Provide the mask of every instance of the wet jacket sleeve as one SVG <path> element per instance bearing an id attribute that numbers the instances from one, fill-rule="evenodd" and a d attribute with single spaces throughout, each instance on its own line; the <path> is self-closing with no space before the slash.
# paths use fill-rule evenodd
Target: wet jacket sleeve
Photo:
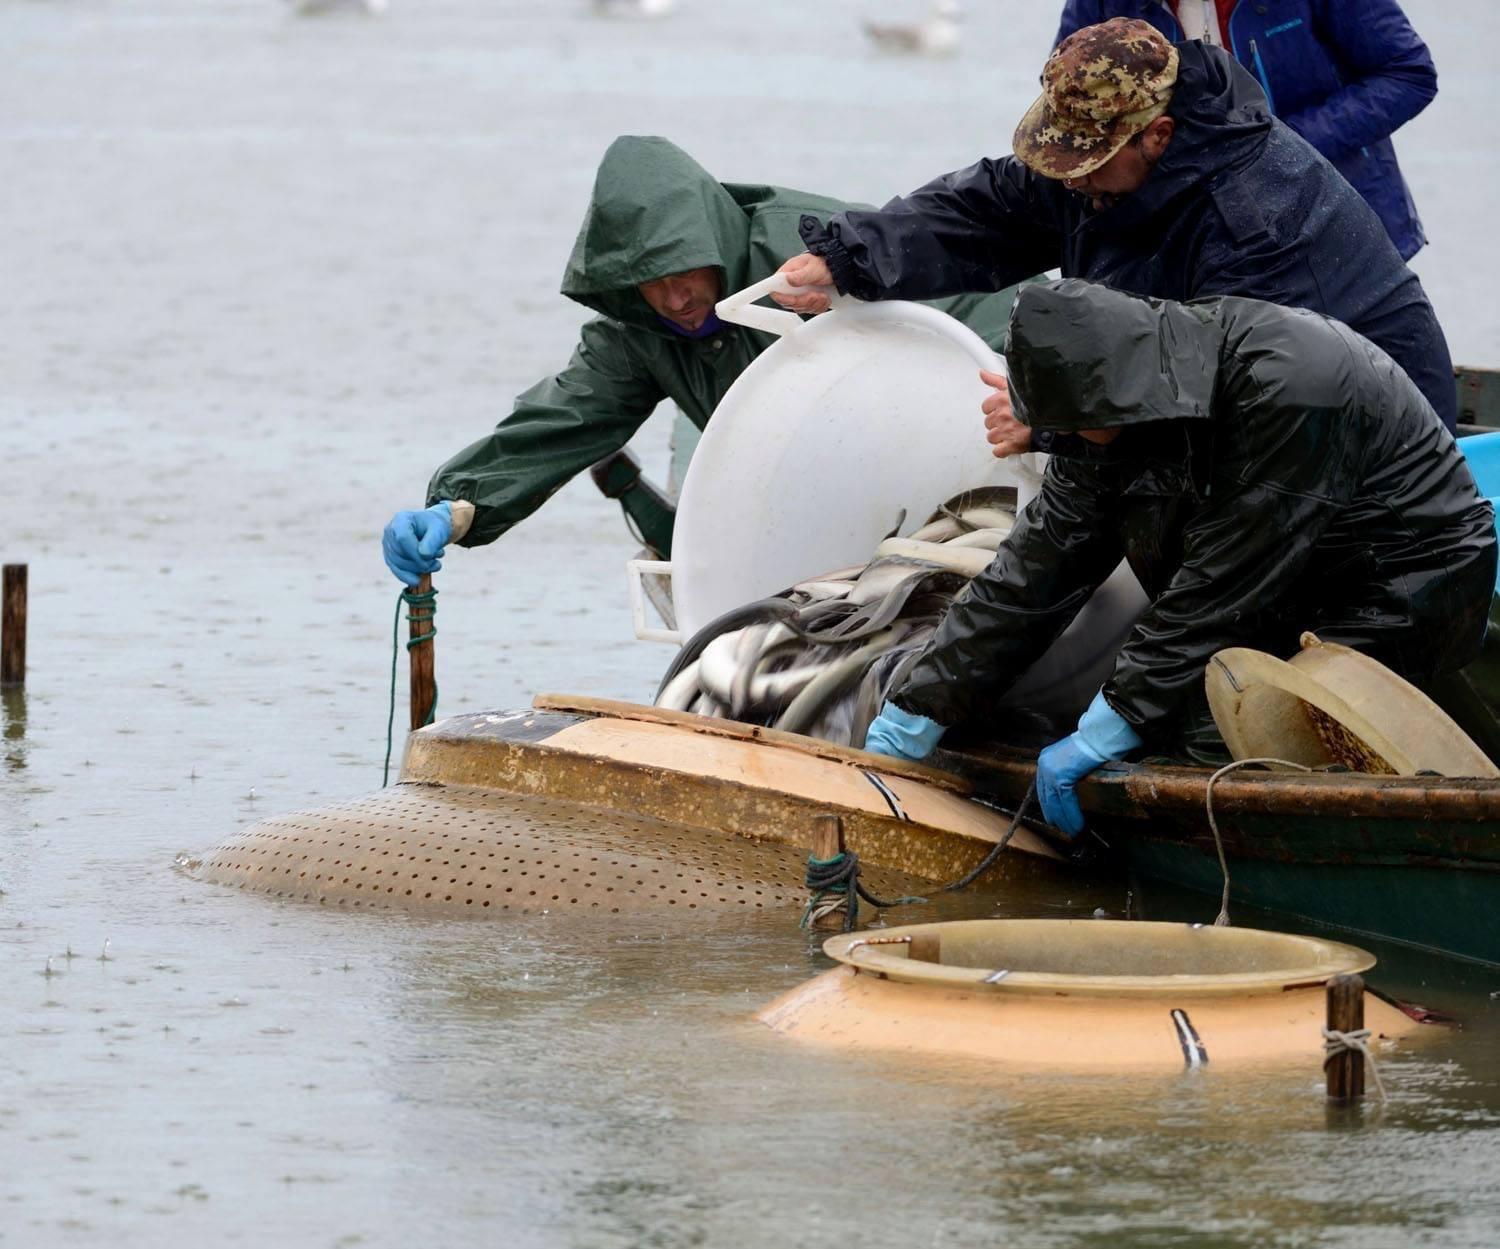
<path id="1" fill-rule="evenodd" d="M 1168 736 L 1204 680 L 1204 668 L 1217 649 L 1255 642 L 1268 611 L 1281 601 L 1304 570 L 1322 534 L 1352 498 L 1361 472 L 1353 451 L 1326 438 L 1326 422 L 1309 420 L 1281 433 L 1251 434 L 1244 442 L 1260 445 L 1215 477 L 1210 496 L 1184 528 L 1182 561 L 1166 590 L 1156 597 L 1133 629 L 1103 690 L 1107 701 L 1149 742 Z"/>
<path id="2" fill-rule="evenodd" d="M 801 233 L 808 250 L 825 258 L 840 291 L 865 299 L 890 298 L 924 300 L 968 292 L 997 291 L 1061 264 L 1061 184 L 1038 177 L 1013 157 L 983 161 L 939 178 L 876 211 L 849 211 L 835 215 L 825 226 L 812 216 L 803 218 Z"/>
<path id="3" fill-rule="evenodd" d="M 475 505 L 474 521 L 458 543 L 470 547 L 489 543 L 535 511 L 573 476 L 624 445 L 666 395 L 654 377 L 632 357 L 623 327 L 602 318 L 586 323 L 573 356 L 564 371 L 535 385 L 517 398 L 513 412 L 488 435 L 464 449 L 439 468 L 428 486 L 428 505 L 443 499 L 467 499 Z"/>
<path id="4" fill-rule="evenodd" d="M 1337 160 L 1387 137 L 1422 110 L 1437 94 L 1437 74 L 1428 48 L 1409 23 L 1397 0 L 1365 0 L 1361 4 L 1342 0 L 1320 0 L 1312 6 L 1317 32 L 1345 85 L 1317 105 L 1281 118 L 1329 160 Z"/>
<path id="5" fill-rule="evenodd" d="M 1102 476 L 1085 463 L 1060 456 L 1050 460 L 1040 494 L 1023 512 L 992 563 L 954 600 L 934 636 L 892 700 L 902 708 L 950 726 L 968 718 L 1005 692 L 1065 629 L 1122 558 L 1123 546 L 1114 495 Z"/>

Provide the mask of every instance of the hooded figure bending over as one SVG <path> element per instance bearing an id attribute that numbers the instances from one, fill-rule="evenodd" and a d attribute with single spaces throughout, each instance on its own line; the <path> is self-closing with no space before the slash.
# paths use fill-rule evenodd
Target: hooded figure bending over
<path id="1" fill-rule="evenodd" d="M 1449 432 L 1408 377 L 1384 352 L 1340 323 L 1310 312 L 1231 296 L 1184 303 L 1140 298 L 1076 279 L 1023 290 L 1012 313 L 1008 365 L 1016 410 L 1037 430 L 1077 433 L 1077 453 L 1052 456 L 1039 491 L 988 568 L 952 604 L 937 633 L 869 731 L 866 748 L 912 758 L 930 752 L 946 726 L 977 719 L 1046 650 L 1123 556 L 1152 600 L 1120 651 L 1113 672 L 1072 735 L 1041 752 L 1037 789 L 1048 821 L 1072 835 L 1083 827 L 1073 785 L 1096 766 L 1143 746 L 1171 752 L 1208 720 L 1203 669 L 1221 647 L 1247 646 L 1290 657 L 1304 629 L 1364 652 L 1415 683 L 1464 666 L 1480 652 L 1496 572 L 1495 518 Z"/>

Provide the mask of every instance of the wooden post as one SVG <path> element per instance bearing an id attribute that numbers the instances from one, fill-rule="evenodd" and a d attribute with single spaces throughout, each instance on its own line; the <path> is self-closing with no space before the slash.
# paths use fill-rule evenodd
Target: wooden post
<path id="1" fill-rule="evenodd" d="M 939 932 L 931 931 L 920 931 L 912 933 L 908 949 L 908 959 L 932 963 L 941 963 L 941 937 Z"/>
<path id="2" fill-rule="evenodd" d="M 413 731 L 425 725 L 434 704 L 436 692 L 435 675 L 434 640 L 422 644 L 408 647 L 410 690 L 410 727 Z M 409 605 L 409 637 L 413 642 L 434 632 L 433 609 L 431 604 Z M 431 574 L 423 574 L 413 592 L 420 595 L 432 592 Z"/>
<path id="3" fill-rule="evenodd" d="M 813 817 L 809 852 L 812 857 L 826 861 L 835 857 L 845 850 L 842 820 L 837 814 L 821 813 Z"/>
<path id="4" fill-rule="evenodd" d="M 26 660 L 27 600 L 27 564 L 8 564 L 3 567 L 0 609 L 0 686 L 24 685 Z"/>
<path id="5" fill-rule="evenodd" d="M 1364 1027 L 1364 981 L 1357 973 L 1334 976 L 1327 984 L 1327 1029 L 1349 1034 Z M 1326 1065 L 1327 1096 L 1330 1100 L 1343 1103 L 1356 1101 L 1363 1096 L 1365 1088 L 1364 1057 L 1359 1051 L 1345 1050 L 1329 1060 Z"/>
<path id="6" fill-rule="evenodd" d="M 813 816 L 809 848 L 810 857 L 826 861 L 834 858 L 845 851 L 844 833 L 841 816 L 830 813 L 821 813 Z M 841 908 L 814 919 L 811 926 L 818 930 L 842 930 L 845 912 Z"/>

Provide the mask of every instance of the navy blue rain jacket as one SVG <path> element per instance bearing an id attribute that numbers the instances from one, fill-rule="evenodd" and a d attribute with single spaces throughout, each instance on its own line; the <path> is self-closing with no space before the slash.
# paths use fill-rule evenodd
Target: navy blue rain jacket
<path id="1" fill-rule="evenodd" d="M 1086 198 L 1029 169 L 1014 156 L 988 159 L 937 179 L 876 211 L 845 211 L 826 223 L 804 215 L 799 232 L 812 253 L 825 257 L 839 290 L 863 298 L 927 299 L 965 292 L 996 291 L 1053 268 L 1133 294 L 1184 301 L 1219 295 L 1249 297 L 1332 316 L 1371 340 L 1402 366 L 1450 431 L 1457 422 L 1458 401 L 1448 346 L 1418 277 L 1405 265 L 1374 211 L 1311 145 L 1270 114 L 1259 83 L 1224 51 L 1194 41 L 1179 45 L 1180 69 L 1168 111 L 1177 125 L 1167 150 L 1140 189 L 1097 214 Z"/>
<path id="2" fill-rule="evenodd" d="M 1389 136 L 1418 113 L 1437 95 L 1437 75 L 1430 53 L 1395 0 L 1239 0 L 1227 23 L 1233 56 L 1260 80 L 1274 113 L 1326 157 L 1377 211 L 1403 259 L 1410 259 L 1427 240 Z M 1175 42 L 1184 35 L 1166 0 L 1067 0 L 1055 45 L 1080 28 L 1116 17 L 1139 18 L 1149 22 Z"/>

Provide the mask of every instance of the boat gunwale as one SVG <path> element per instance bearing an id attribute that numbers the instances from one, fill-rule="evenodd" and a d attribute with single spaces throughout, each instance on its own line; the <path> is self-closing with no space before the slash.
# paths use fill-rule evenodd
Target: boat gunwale
<path id="1" fill-rule="evenodd" d="M 1355 773 L 1302 773 L 1242 770 L 1219 779 L 1212 788 L 1215 813 L 1425 820 L 1500 825 L 1500 779 L 1378 775 Z M 1079 781 L 1076 792 L 1085 811 L 1144 817 L 1160 812 L 1205 812 L 1209 781 L 1217 769 L 1167 764 L 1111 762 Z M 1035 780 L 1036 758 L 1015 748 L 987 744 L 939 751 L 936 760 L 973 783 L 979 793 L 993 792 L 1016 801 Z"/>
<path id="2" fill-rule="evenodd" d="M 800 734 L 752 724 L 640 704 L 581 695 L 542 693 L 533 696 L 532 707 L 539 711 L 551 711 L 669 725 L 700 733 L 784 748 L 867 771 L 921 781 L 965 797 L 973 795 L 974 785 L 965 777 L 957 773 Z"/>

